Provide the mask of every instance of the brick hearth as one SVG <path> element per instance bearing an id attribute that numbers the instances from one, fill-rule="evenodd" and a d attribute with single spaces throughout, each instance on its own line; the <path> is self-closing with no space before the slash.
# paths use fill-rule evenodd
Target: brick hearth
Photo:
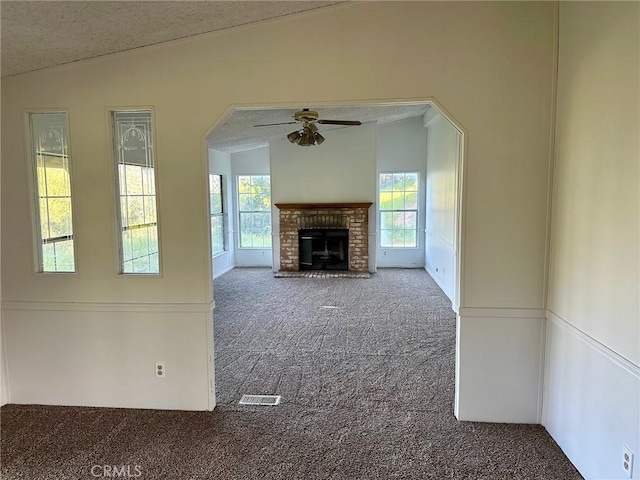
<path id="1" fill-rule="evenodd" d="M 276 204 L 279 210 L 280 228 L 280 271 L 299 271 L 299 230 L 316 228 L 329 229 L 349 229 L 348 260 L 348 271 L 353 272 L 367 272 L 369 259 L 368 244 L 368 213 L 371 203 L 289 204 Z"/>

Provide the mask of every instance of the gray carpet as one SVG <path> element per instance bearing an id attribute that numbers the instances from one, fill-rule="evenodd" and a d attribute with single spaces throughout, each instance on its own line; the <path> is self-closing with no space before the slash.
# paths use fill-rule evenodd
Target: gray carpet
<path id="1" fill-rule="evenodd" d="M 141 479 L 485 479 L 577 479 L 581 477 L 541 426 L 458 422 L 453 415 L 455 318 L 447 299 L 424 271 L 387 269 L 367 279 L 277 279 L 266 269 L 234 269 L 215 281 L 216 382 L 218 406 L 214 412 L 185 412 L 8 405 L 2 408 L 1 472 L 2 479 L 92 479 L 92 465 L 110 465 L 140 467 Z M 236 404 L 243 393 L 283 395 L 278 407 L 244 407 Z"/>

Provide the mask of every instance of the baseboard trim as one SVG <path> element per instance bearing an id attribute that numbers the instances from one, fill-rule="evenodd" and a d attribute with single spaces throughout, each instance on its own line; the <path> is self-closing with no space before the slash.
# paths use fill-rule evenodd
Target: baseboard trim
<path id="1" fill-rule="evenodd" d="M 547 321 L 570 335 L 594 352 L 605 358 L 615 366 L 621 368 L 637 380 L 640 380 L 640 367 L 619 354 L 613 350 L 570 323 L 550 310 L 547 310 Z"/>
<path id="2" fill-rule="evenodd" d="M 542 319 L 546 318 L 546 312 L 544 309 L 528 308 L 496 308 L 474 307 L 460 307 L 458 312 L 460 317 L 482 317 L 505 318 L 519 318 Z"/>
<path id="3" fill-rule="evenodd" d="M 115 303 L 93 302 L 49 302 L 27 301 L 4 301 L 2 304 L 2 311 L 78 311 L 101 312 L 136 312 L 207 313 L 211 313 L 215 307 L 215 300 L 208 303 Z"/>
<path id="4" fill-rule="evenodd" d="M 434 271 L 425 265 L 424 268 L 434 282 L 438 285 L 445 295 L 449 300 L 453 300 L 445 293 L 445 289 L 444 287 L 438 278 L 438 277 Z M 458 313 L 460 312 L 455 312 Z"/>
<path id="5" fill-rule="evenodd" d="M 235 268 L 235 266 L 233 265 L 231 265 L 219 272 L 215 274 L 214 273 L 213 279 L 215 279 L 231 270 Z"/>

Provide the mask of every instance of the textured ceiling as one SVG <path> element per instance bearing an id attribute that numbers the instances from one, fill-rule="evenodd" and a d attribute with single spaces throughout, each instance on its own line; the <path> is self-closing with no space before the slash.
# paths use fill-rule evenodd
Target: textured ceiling
<path id="1" fill-rule="evenodd" d="M 250 110 L 237 110 L 221 125 L 216 128 L 209 137 L 209 145 L 215 149 L 231 153 L 267 146 L 269 142 L 286 138 L 287 134 L 299 128 L 297 124 L 265 127 L 253 127 L 258 124 L 276 123 L 293 121 L 292 114 L 299 109 L 288 109 Z M 361 105 L 322 107 L 305 106 L 317 111 L 321 119 L 342 120 L 358 120 L 363 123 L 376 122 L 384 124 L 424 115 L 429 108 L 429 104 Z M 359 128 L 356 126 L 348 127 L 327 125 L 317 125 L 320 133 L 341 128 Z"/>
<path id="2" fill-rule="evenodd" d="M 1 0 L 0 4 L 1 20 L 1 71 L 3 77 L 163 42 L 284 16 L 341 2 L 337 1 L 119 1 L 86 0 L 82 1 L 11 1 Z"/>
<path id="3" fill-rule="evenodd" d="M 61 1 L 14 1 L 0 0 L 1 26 L 1 72 L 3 77 L 36 70 L 196 35 L 289 15 L 344 2 L 342 1 L 271 1 L 267 0 L 253 1 L 103 1 L 99 0 Z M 234 152 L 262 147 L 272 141 L 285 138 L 286 134 L 296 129 L 296 125 L 253 128 L 255 124 L 274 123 L 291 121 L 296 108 L 261 110 L 237 110 L 211 134 L 210 144 L 221 151 Z M 311 108 L 320 112 L 320 118 L 369 122 L 388 123 L 423 115 L 429 107 L 425 104 L 415 105 L 366 105 Z M 345 127 L 325 125 L 318 125 L 321 132 Z"/>

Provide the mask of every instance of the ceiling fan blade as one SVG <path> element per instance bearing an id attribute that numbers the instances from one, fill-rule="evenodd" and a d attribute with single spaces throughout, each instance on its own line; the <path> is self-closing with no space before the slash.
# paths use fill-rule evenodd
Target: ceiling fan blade
<path id="1" fill-rule="evenodd" d="M 316 122 L 321 124 L 338 125 L 352 125 L 356 126 L 362 124 L 362 122 L 358 121 L 335 120 L 328 120 L 320 119 Z"/>
<path id="2" fill-rule="evenodd" d="M 261 127 L 268 126 L 281 125 L 296 124 L 300 122 L 298 122 L 293 121 L 293 122 L 274 123 L 270 124 L 264 124 L 254 125 L 254 127 Z"/>

